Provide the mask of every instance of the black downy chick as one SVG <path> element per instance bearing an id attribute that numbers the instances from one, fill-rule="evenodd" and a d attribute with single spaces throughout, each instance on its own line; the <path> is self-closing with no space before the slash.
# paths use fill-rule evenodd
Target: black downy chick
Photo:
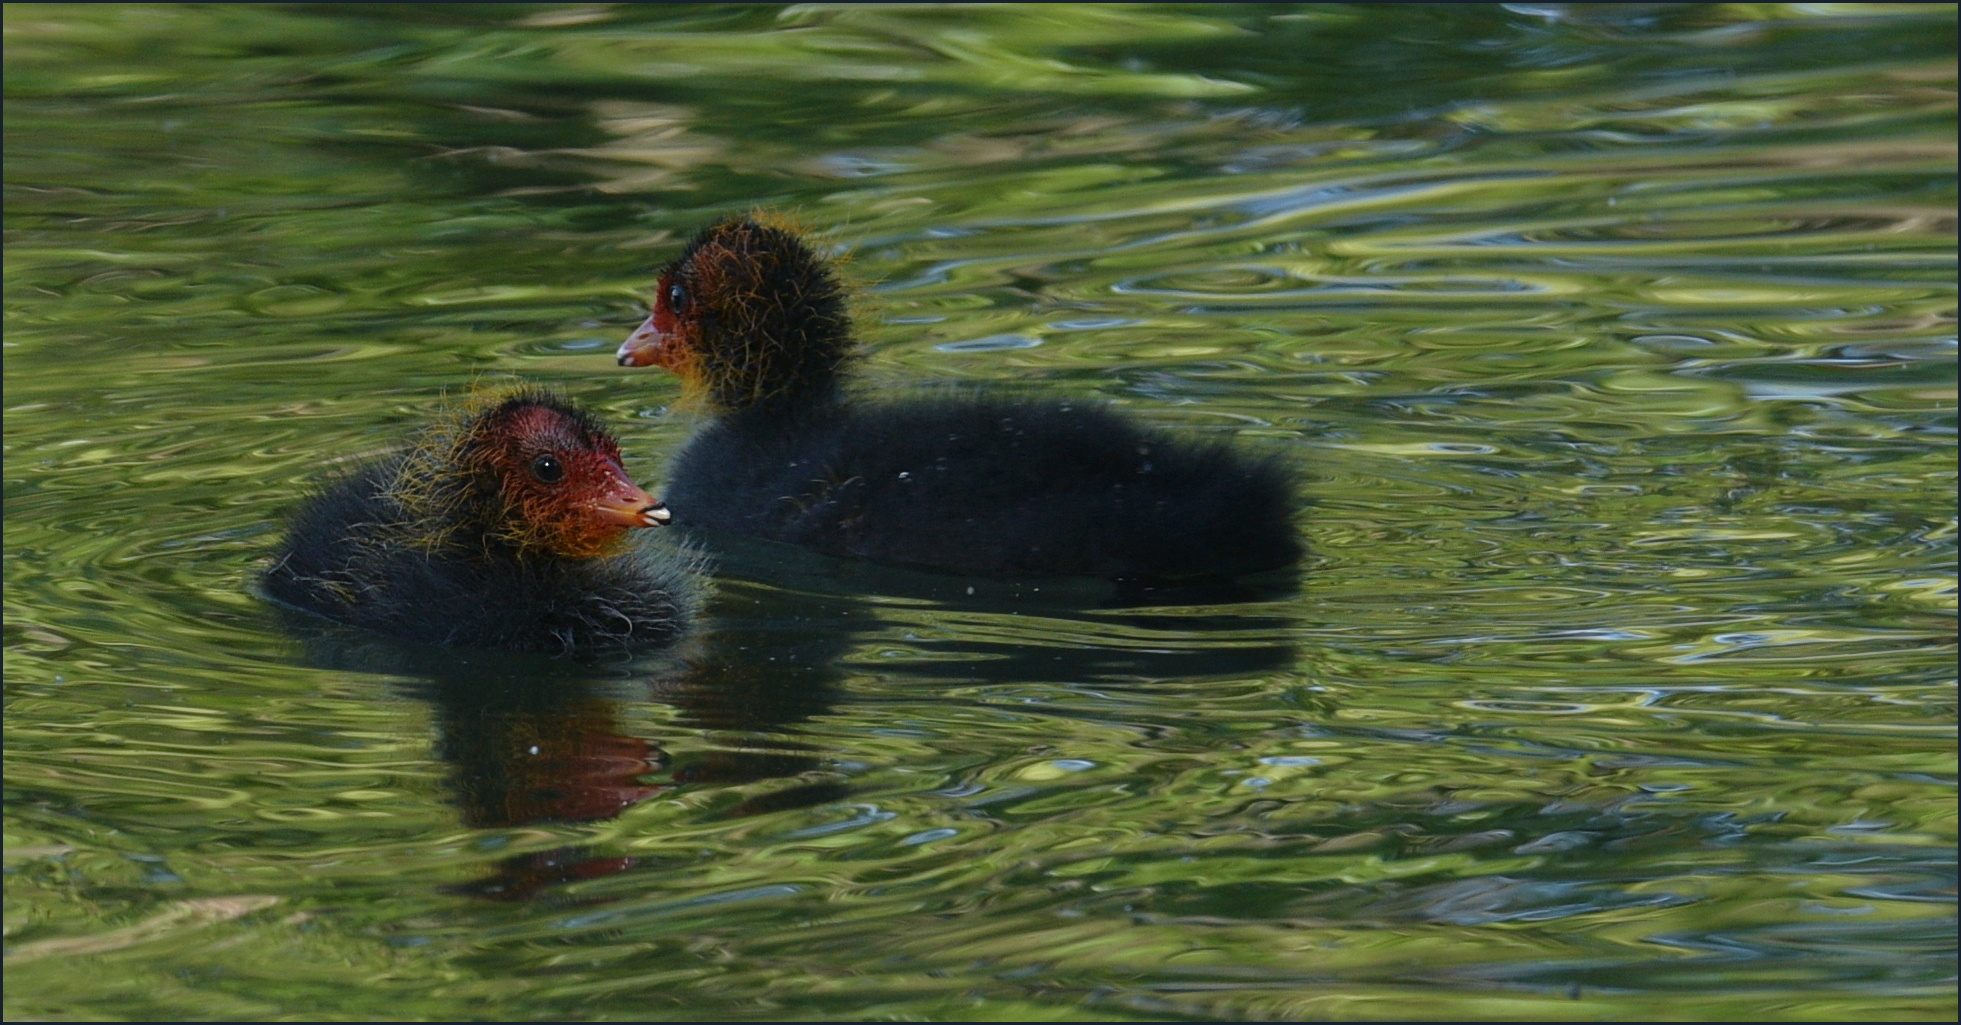
<path id="1" fill-rule="evenodd" d="M 283 605 L 411 641 L 440 645 L 569 655 L 671 643 L 685 633 L 700 606 L 696 557 L 628 542 L 629 531 L 668 522 L 667 508 L 627 479 L 615 440 L 592 415 L 544 390 L 519 390 L 440 419 L 417 434 L 406 451 L 363 467 L 327 487 L 297 510 L 279 557 L 263 578 L 264 592 Z"/>
<path id="2" fill-rule="evenodd" d="M 622 366 L 658 365 L 677 373 L 713 414 L 671 463 L 667 498 L 684 523 L 892 564 L 969 574 L 1083 576 L 1146 582 L 1235 577 L 1294 565 L 1302 551 L 1291 522 L 1295 504 L 1291 474 L 1275 459 L 1245 455 L 1222 443 L 1194 443 L 1145 428 L 1094 404 L 993 398 L 932 398 L 884 403 L 854 403 L 841 389 L 854 349 L 843 289 L 831 267 L 790 226 L 740 217 L 705 228 L 661 274 L 652 314 L 618 350 Z"/>

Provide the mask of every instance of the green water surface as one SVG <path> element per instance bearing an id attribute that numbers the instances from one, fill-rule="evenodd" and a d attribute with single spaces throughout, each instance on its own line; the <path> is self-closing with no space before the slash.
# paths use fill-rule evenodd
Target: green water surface
<path id="1" fill-rule="evenodd" d="M 1065 5 L 6 5 L 6 1007 L 9 1019 L 1953 1019 L 1955 8 L 1945 4 Z M 907 577 L 763 550 L 724 563 L 711 625 L 684 652 L 606 668 L 418 650 L 285 622 L 251 590 L 290 507 L 335 467 L 379 453 L 445 401 L 516 378 L 557 387 L 614 423 L 634 474 L 653 485 L 695 419 L 669 375 L 616 368 L 611 351 L 643 315 L 651 274 L 703 222 L 759 206 L 790 212 L 848 260 L 870 394 L 946 389 L 1097 400 L 1188 439 L 1231 439 L 1299 467 L 1309 562 L 1297 588 L 1126 605 L 1091 587 Z"/>

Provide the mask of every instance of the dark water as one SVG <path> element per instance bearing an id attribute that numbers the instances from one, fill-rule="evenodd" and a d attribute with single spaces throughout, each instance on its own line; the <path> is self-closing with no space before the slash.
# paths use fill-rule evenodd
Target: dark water
<path id="1" fill-rule="evenodd" d="M 19 1019 L 1272 1018 L 1952 1018 L 1955 9 L 1928 4 L 745 6 L 602 5 L 7 5 L 6 693 L 7 1015 Z M 725 565 L 713 629 L 675 657 L 597 669 L 395 647 L 352 632 L 291 631 L 249 590 L 289 506 L 333 465 L 379 452 L 447 398 L 515 376 L 561 388 L 617 424 L 633 471 L 653 482 L 691 423 L 671 377 L 615 368 L 610 350 L 640 318 L 650 273 L 704 220 L 761 205 L 791 212 L 848 255 L 872 392 L 949 387 L 1103 400 L 1166 430 L 1285 454 L 1303 473 L 1311 564 L 1296 590 L 1124 607 L 1093 588 L 923 578 L 751 551 Z"/>

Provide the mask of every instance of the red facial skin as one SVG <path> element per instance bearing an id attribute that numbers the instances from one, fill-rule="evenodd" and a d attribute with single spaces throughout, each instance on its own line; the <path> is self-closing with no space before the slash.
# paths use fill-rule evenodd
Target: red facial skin
<path id="1" fill-rule="evenodd" d="M 793 394 L 814 396 L 834 394 L 839 371 L 853 348 L 841 289 L 823 258 L 810 251 L 795 226 L 766 217 L 723 222 L 704 230 L 660 276 L 649 317 L 618 349 L 618 361 L 625 366 L 661 366 L 682 380 L 684 395 L 727 413 Z"/>
<path id="2" fill-rule="evenodd" d="M 658 283 L 654 305 L 650 315 L 629 337 L 617 351 L 618 362 L 623 366 L 659 366 L 688 378 L 691 374 L 697 329 L 693 320 L 682 316 L 673 308 L 672 298 L 676 293 L 676 270 L 662 275 Z M 701 297 L 690 295 L 687 302 L 699 302 Z"/>
<path id="3" fill-rule="evenodd" d="M 513 534 L 521 547 L 536 543 L 561 556 L 578 559 L 598 557 L 615 547 L 628 529 L 665 525 L 670 516 L 662 504 L 626 478 L 617 446 L 609 437 L 588 438 L 573 420 L 554 410 L 540 406 L 522 406 L 483 425 L 479 459 L 498 481 Z"/>

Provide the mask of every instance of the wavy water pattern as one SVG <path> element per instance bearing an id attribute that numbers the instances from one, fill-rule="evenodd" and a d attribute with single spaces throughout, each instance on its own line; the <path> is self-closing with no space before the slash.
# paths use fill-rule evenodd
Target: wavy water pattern
<path id="1" fill-rule="evenodd" d="M 1955 132 L 1951 4 L 1077 5 L 556 5 L 9 5 L 6 12 L 6 591 L 8 1016 L 47 1019 L 1551 1019 L 1952 1020 Z M 612 365 L 658 268 L 701 223 L 758 206 L 788 211 L 846 262 L 868 395 L 1020 394 L 1108 404 L 1172 434 L 1233 441 L 1298 468 L 1308 562 L 1298 583 L 1141 597 L 1082 582 L 949 579 L 835 562 L 766 546 L 724 557 L 709 630 L 674 655 L 597 668 L 411 648 L 278 616 L 253 589 L 289 509 L 327 474 L 387 450 L 434 408 L 515 378 L 553 385 L 615 424 L 634 474 L 654 485 L 695 419 L 671 378 Z"/>

